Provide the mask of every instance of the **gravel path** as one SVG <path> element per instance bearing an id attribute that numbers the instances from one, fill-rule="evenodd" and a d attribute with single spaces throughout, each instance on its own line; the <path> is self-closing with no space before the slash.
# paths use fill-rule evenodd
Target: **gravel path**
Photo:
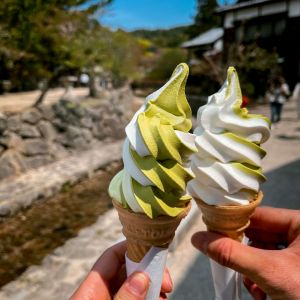
<path id="1" fill-rule="evenodd" d="M 12 93 L 0 95 L 0 112 L 15 112 L 22 111 L 26 108 L 31 107 L 37 99 L 41 92 L 37 90 L 35 91 L 24 92 L 16 93 Z M 45 104 L 49 105 L 53 104 L 59 100 L 66 91 L 66 88 L 57 88 L 53 89 L 50 89 L 47 93 L 44 100 Z M 88 96 L 88 88 L 72 88 L 72 94 L 77 97 L 82 98 Z"/>

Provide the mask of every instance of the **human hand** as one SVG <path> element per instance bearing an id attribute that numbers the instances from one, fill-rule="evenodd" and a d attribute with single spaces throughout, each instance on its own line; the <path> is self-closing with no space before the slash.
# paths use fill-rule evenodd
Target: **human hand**
<path id="1" fill-rule="evenodd" d="M 251 223 L 246 233 L 251 242 L 251 247 L 240 243 L 218 234 L 209 232 L 199 232 L 193 235 L 192 240 L 192 244 L 203 253 L 222 265 L 230 268 L 244 275 L 244 283 L 248 290 L 255 300 L 266 299 L 266 294 L 273 299 L 278 299 L 293 300 L 300 299 L 300 212 L 296 210 L 279 209 L 266 207 L 258 207 L 251 219 Z M 278 250 L 279 245 L 284 245 L 286 248 Z"/>
<path id="2" fill-rule="evenodd" d="M 124 241 L 113 246 L 107 249 L 97 261 L 90 272 L 75 293 L 71 296 L 70 300 L 107 300 L 111 299 L 120 300 L 142 300 L 146 298 L 147 293 L 150 283 L 149 277 L 144 272 L 136 272 L 134 273 L 126 279 L 125 260 L 126 242 Z M 162 283 L 160 299 L 167 299 L 165 293 L 168 293 L 172 291 L 172 281 L 167 270 L 165 270 Z"/>

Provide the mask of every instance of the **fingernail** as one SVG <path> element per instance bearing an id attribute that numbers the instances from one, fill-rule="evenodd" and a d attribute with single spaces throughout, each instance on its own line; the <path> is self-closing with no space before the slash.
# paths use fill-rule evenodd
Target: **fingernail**
<path id="1" fill-rule="evenodd" d="M 145 293 L 147 289 L 149 284 L 149 280 L 147 276 L 143 273 L 139 272 L 140 273 L 134 273 L 128 280 L 128 287 L 132 293 L 140 295 Z"/>
<path id="2" fill-rule="evenodd" d="M 196 248 L 206 255 L 207 254 L 208 242 L 208 241 L 205 236 L 205 232 L 198 232 L 192 236 L 192 240 L 191 241 L 194 247 Z"/>

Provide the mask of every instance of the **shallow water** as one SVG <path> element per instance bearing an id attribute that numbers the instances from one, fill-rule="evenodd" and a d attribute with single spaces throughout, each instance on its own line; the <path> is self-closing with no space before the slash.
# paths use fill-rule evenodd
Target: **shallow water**
<path id="1" fill-rule="evenodd" d="M 107 192 L 108 185 L 112 177 L 121 167 L 121 162 L 115 162 L 102 170 L 98 170 L 91 178 L 85 179 L 73 186 L 65 185 L 60 193 L 54 197 L 50 198 L 45 201 L 36 202 L 31 208 L 20 212 L 13 217 L 5 220 L 0 224 L 0 287 L 17 277 L 29 267 L 40 263 L 44 257 L 67 240 L 77 235 L 79 230 L 92 224 L 96 221 L 98 217 L 112 207 L 110 198 Z"/>

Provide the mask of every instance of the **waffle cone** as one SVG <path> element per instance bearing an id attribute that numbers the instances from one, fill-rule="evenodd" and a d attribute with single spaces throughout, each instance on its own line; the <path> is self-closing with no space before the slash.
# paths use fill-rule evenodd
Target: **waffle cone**
<path id="1" fill-rule="evenodd" d="M 261 202 L 264 194 L 260 191 L 256 196 L 256 198 L 247 205 L 233 206 L 223 206 L 209 205 L 204 202 L 200 199 L 195 199 L 198 206 L 202 212 L 202 218 L 207 227 L 207 231 L 216 232 L 229 237 L 240 242 L 242 241 L 244 234 L 245 229 L 249 226 L 250 222 L 250 217 L 254 212 L 256 208 Z"/>
<path id="2" fill-rule="evenodd" d="M 113 200 L 113 206 L 117 209 L 120 221 L 123 227 L 123 233 L 127 240 L 127 257 L 134 262 L 140 262 L 152 246 L 167 248 L 174 238 L 175 232 L 182 219 L 187 215 L 191 207 L 191 203 L 190 202 L 182 212 L 177 217 L 161 216 L 152 219 L 141 213 L 135 213 L 127 209 L 124 209 L 117 201 Z"/>

